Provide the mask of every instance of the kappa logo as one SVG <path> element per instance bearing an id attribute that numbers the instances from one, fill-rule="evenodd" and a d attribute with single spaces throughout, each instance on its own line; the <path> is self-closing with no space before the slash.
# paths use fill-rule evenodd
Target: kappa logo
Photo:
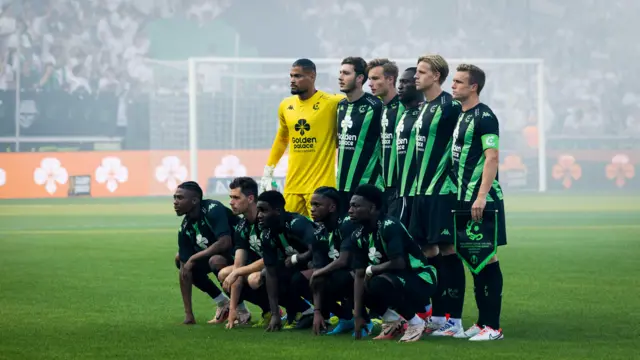
<path id="1" fill-rule="evenodd" d="M 491 114 L 488 112 L 483 112 L 482 114 L 482 118 L 489 117 L 491 117 Z"/>
<path id="2" fill-rule="evenodd" d="M 444 229 L 441 233 L 440 235 L 444 235 L 449 236 L 451 235 L 448 229 Z"/>
<path id="3" fill-rule="evenodd" d="M 317 109 L 318 111 L 320 107 L 319 106 L 320 103 L 318 102 L 313 105 L 313 110 L 317 111 Z"/>
<path id="4" fill-rule="evenodd" d="M 294 110 L 294 109 L 293 105 L 289 105 L 287 108 L 287 110 Z"/>
<path id="5" fill-rule="evenodd" d="M 305 135 L 305 132 L 310 131 L 311 127 L 310 128 L 310 124 L 308 124 L 306 119 L 300 119 L 295 125 L 294 127 L 295 131 L 299 132 L 301 136 Z"/>

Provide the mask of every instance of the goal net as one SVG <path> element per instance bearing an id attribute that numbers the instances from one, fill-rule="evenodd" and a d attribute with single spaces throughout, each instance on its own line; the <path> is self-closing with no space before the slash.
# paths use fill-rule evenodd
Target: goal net
<path id="1" fill-rule="evenodd" d="M 260 58 L 191 58 L 186 65 L 186 74 L 180 69 L 164 81 L 155 76 L 156 88 L 165 87 L 164 94 L 157 94 L 152 102 L 150 132 L 152 136 L 152 146 L 157 149 L 188 149 L 190 174 L 191 178 L 209 182 L 211 178 L 237 175 L 260 176 L 278 125 L 277 111 L 280 100 L 290 95 L 288 74 L 294 59 Z M 449 59 L 450 74 L 443 86 L 444 91 L 451 92 L 451 79 L 457 65 L 463 62 L 477 64 L 487 73 L 487 80 L 480 99 L 492 108 L 499 119 L 501 135 L 500 180 L 505 190 L 542 191 L 546 190 L 546 167 L 544 143 L 544 119 L 543 62 L 538 59 Z M 317 69 L 316 88 L 338 94 L 338 78 L 340 59 L 314 59 Z M 401 71 L 417 64 L 415 59 L 395 60 Z M 283 176 L 286 171 L 286 157 L 278 167 L 278 174 Z M 210 157 L 212 162 L 222 163 L 224 171 L 216 171 L 220 164 L 210 164 L 202 157 Z M 365 83 L 365 91 L 370 91 L 369 86 Z M 167 86 L 159 86 L 165 81 Z"/>

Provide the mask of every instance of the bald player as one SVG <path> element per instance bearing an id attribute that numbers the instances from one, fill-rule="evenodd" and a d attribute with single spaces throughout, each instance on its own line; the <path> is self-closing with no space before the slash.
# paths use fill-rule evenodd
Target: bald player
<path id="1" fill-rule="evenodd" d="M 273 177 L 275 167 L 282 157 L 285 151 L 289 146 L 289 156 L 287 174 L 285 180 L 284 195 L 288 212 L 298 213 L 310 217 L 310 200 L 315 189 L 322 186 L 336 187 L 335 167 L 337 140 L 337 106 L 342 97 L 317 90 L 315 86 L 316 66 L 310 59 L 299 59 L 293 63 L 290 72 L 290 84 L 292 96 L 283 99 L 278 110 L 279 124 L 276 136 L 259 185 L 261 191 L 274 190 L 276 186 Z"/>

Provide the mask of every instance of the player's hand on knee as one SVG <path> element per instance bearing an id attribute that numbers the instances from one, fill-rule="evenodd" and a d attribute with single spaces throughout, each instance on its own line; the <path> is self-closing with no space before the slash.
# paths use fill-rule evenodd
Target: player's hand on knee
<path id="1" fill-rule="evenodd" d="M 261 179 L 259 183 L 259 188 L 260 192 L 268 191 L 273 190 L 277 190 L 277 185 L 274 180 L 273 177 L 275 166 L 271 166 L 267 165 L 264 169 L 263 177 Z"/>

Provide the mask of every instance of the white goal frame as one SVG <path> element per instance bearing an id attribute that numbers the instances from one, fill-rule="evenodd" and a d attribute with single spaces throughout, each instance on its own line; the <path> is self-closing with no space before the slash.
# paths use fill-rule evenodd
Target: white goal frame
<path id="1" fill-rule="evenodd" d="M 189 128 L 190 177 L 196 182 L 198 177 L 198 152 L 197 129 L 198 118 L 197 109 L 197 63 L 221 64 L 290 64 L 297 60 L 293 58 L 254 58 L 232 57 L 190 57 L 188 61 L 188 70 Z M 545 121 L 544 112 L 544 101 L 545 97 L 544 80 L 544 60 L 540 58 L 514 58 L 510 59 L 470 58 L 460 58 L 456 59 L 446 59 L 451 63 L 470 63 L 479 65 L 486 64 L 497 64 L 536 65 L 537 103 L 536 103 L 538 138 L 538 192 L 544 192 L 547 188 Z M 325 65 L 340 64 L 342 59 L 333 58 L 313 59 L 315 65 Z M 232 133 L 235 134 L 235 103 L 232 107 Z M 409 59 L 392 59 L 399 63 L 405 63 L 416 62 L 415 58 Z M 236 90 L 235 81 L 232 89 L 234 103 L 236 98 L 235 94 Z"/>

